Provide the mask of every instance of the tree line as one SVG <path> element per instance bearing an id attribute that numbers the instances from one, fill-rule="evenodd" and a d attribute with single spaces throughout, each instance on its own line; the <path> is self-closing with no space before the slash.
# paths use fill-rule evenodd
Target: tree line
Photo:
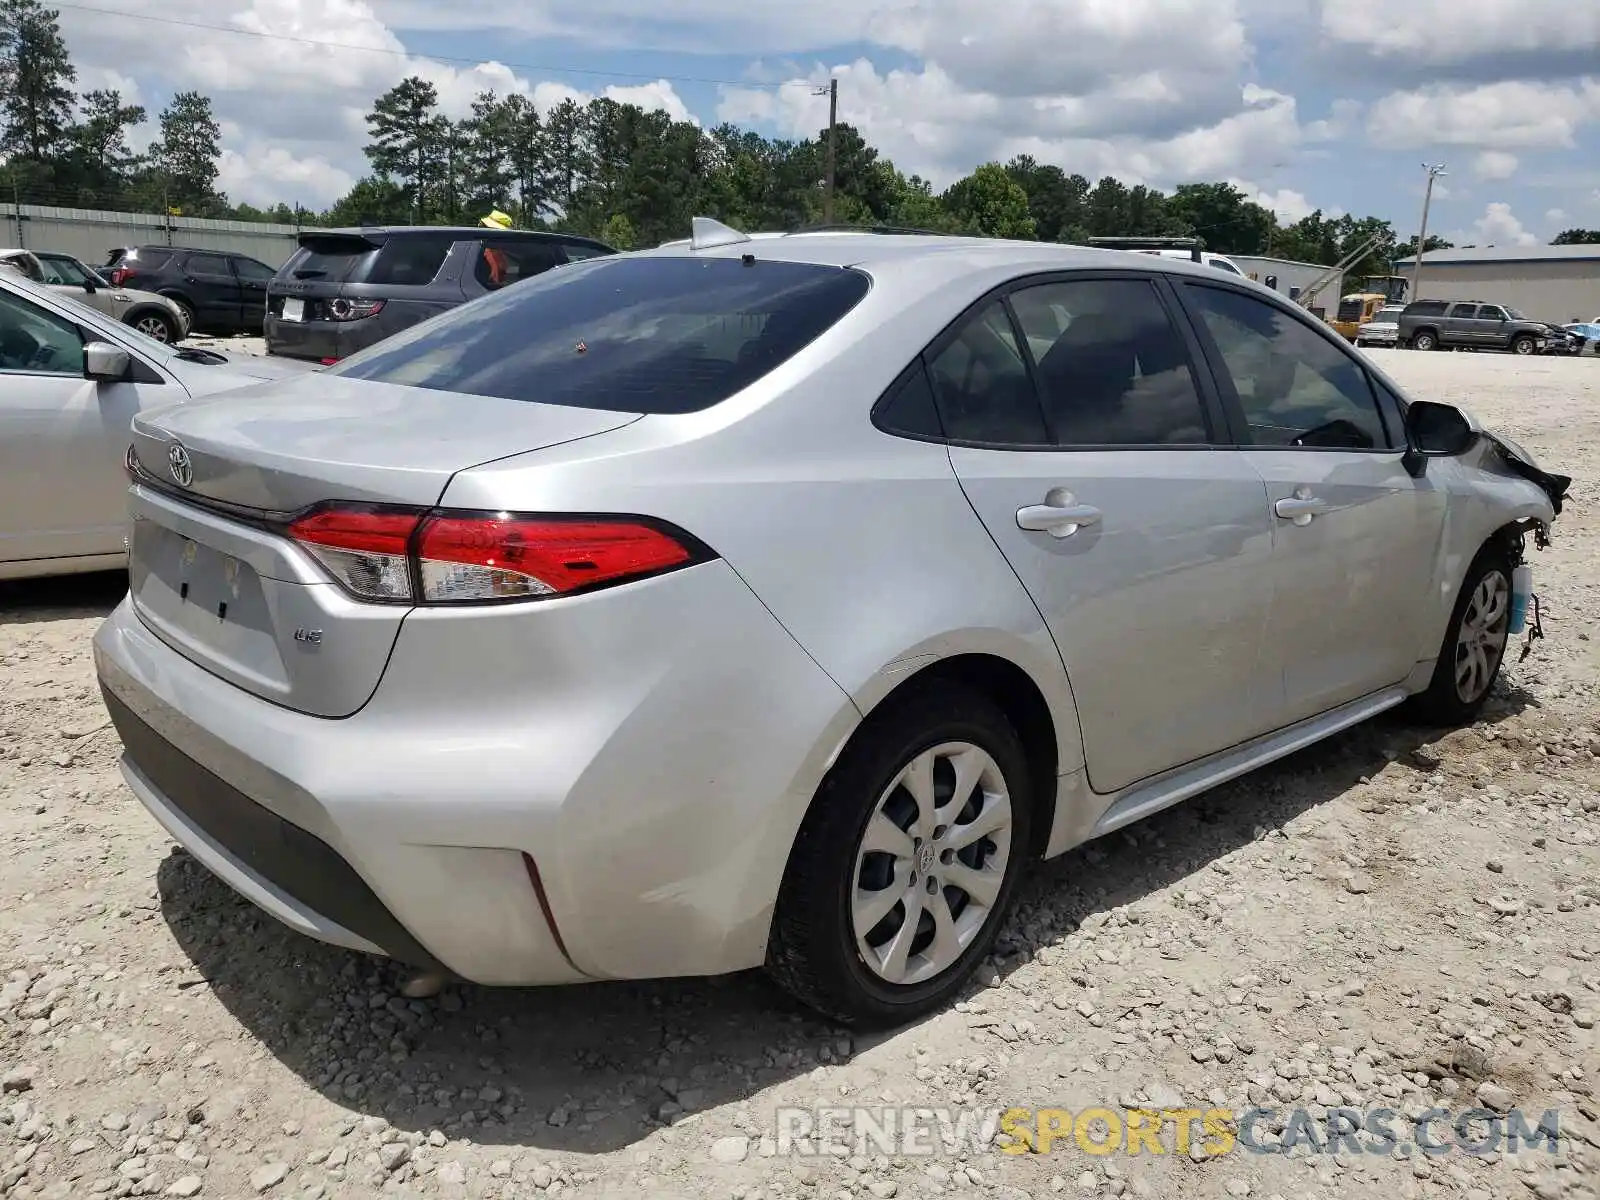
<path id="1" fill-rule="evenodd" d="M 725 123 L 709 130 L 653 110 L 600 97 L 585 104 L 569 99 L 541 111 L 526 95 L 482 92 L 463 119 L 443 113 L 433 83 L 411 76 L 377 98 L 368 116 L 367 170 L 347 195 L 319 214 L 283 202 L 268 210 L 231 202 L 217 187 L 221 133 L 208 96 L 181 92 L 158 114 L 148 150 L 135 154 L 128 142 L 149 116 L 114 90 L 76 91 L 77 74 L 54 12 L 37 0 L 0 0 L 0 151 L 8 165 L 0 175 L 0 200 L 326 226 L 474 223 L 493 208 L 509 213 L 519 226 L 577 232 L 627 250 L 686 235 L 694 215 L 710 215 L 745 230 L 794 229 L 823 221 L 828 131 L 802 140 L 775 139 Z M 1350 269 L 1355 274 L 1385 273 L 1394 259 L 1415 253 L 1415 238 L 1402 242 L 1388 220 L 1316 212 L 1288 224 L 1227 182 L 1186 182 L 1167 192 L 1107 176 L 1097 181 L 1026 156 L 984 164 L 943 190 L 897 168 L 847 122 L 834 128 L 834 221 L 1076 243 L 1098 236 L 1198 236 L 1208 250 L 1332 264 L 1371 241 L 1372 249 Z M 1568 230 L 1556 242 L 1600 241 L 1600 231 Z M 1430 236 L 1428 251 L 1450 247 Z"/>

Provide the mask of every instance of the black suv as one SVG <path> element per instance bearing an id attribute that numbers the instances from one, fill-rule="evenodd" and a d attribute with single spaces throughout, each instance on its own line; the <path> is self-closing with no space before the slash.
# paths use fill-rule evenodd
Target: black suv
<path id="1" fill-rule="evenodd" d="M 474 227 L 368 227 L 301 233 L 297 250 L 271 280 L 264 329 L 268 353 L 331 363 L 444 311 L 565 263 L 617 253 L 604 243 L 574 236 L 531 231 L 505 231 Z"/>
<path id="2" fill-rule="evenodd" d="M 1409 303 L 1399 315 L 1397 335 L 1399 344 L 1416 350 L 1457 349 L 1505 350 L 1525 355 L 1545 351 L 1550 341 L 1550 331 L 1546 323 L 1529 319 L 1515 309 L 1478 301 L 1455 301 L 1423 300 Z"/>
<path id="3" fill-rule="evenodd" d="M 113 286 L 155 292 L 171 299 L 186 311 L 189 331 L 223 334 L 259 333 L 264 314 L 267 287 L 274 273 L 272 268 L 253 258 L 233 252 L 160 245 L 146 245 L 112 249 L 102 272 Z"/>

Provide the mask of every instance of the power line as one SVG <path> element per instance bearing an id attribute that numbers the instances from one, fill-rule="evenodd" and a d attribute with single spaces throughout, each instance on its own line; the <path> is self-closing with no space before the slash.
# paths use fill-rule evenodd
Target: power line
<path id="1" fill-rule="evenodd" d="M 59 0 L 54 0 L 52 7 L 105 16 L 119 17 L 171 26 L 211 31 L 259 39 L 294 43 L 319 48 L 370 53 L 405 59 L 429 59 L 438 62 L 475 67 L 487 65 L 487 60 L 447 55 L 415 53 L 408 50 L 366 46 L 212 24 L 150 14 L 130 12 Z M 796 86 L 816 87 L 811 80 L 792 80 L 776 83 L 651 73 L 601 70 L 495 60 L 500 65 L 522 72 L 618 79 L 631 79 L 649 82 L 661 81 L 759 89 L 774 89 Z"/>

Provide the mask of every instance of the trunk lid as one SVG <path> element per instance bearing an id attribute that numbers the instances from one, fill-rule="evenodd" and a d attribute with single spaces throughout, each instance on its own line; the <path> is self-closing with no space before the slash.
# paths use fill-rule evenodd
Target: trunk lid
<path id="1" fill-rule="evenodd" d="M 154 480 L 173 485 L 168 453 L 180 442 L 188 458 L 192 477 L 182 490 L 198 499 L 278 513 L 293 512 L 316 502 L 336 500 L 433 505 L 454 473 L 507 455 L 541 449 L 616 429 L 638 419 L 638 415 L 374 383 L 307 371 L 290 378 L 246 386 L 179 406 L 141 412 L 132 421 L 133 444 L 142 469 Z"/>
<path id="2" fill-rule="evenodd" d="M 454 473 L 506 456 L 608 432 L 639 419 L 630 414 L 452 394 L 310 374 L 300 379 L 247 387 L 212 398 L 141 413 L 133 420 L 133 450 L 144 479 L 132 486 L 129 572 L 132 606 L 146 626 L 197 666 L 273 703 L 322 717 L 344 717 L 360 709 L 377 686 L 408 605 L 357 602 L 335 584 L 307 553 L 272 527 L 286 515 L 316 502 L 334 500 L 432 506 Z"/>

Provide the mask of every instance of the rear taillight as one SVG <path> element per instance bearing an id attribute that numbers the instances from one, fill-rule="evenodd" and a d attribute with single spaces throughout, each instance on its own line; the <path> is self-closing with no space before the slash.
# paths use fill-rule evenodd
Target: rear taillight
<path id="1" fill-rule="evenodd" d="M 363 319 L 377 314 L 384 308 L 385 300 L 354 300 L 341 297 L 326 302 L 325 308 L 330 318 L 336 321 L 351 321 Z"/>
<path id="2" fill-rule="evenodd" d="M 315 509 L 292 522 L 287 531 L 351 594 L 366 601 L 450 605 L 529 600 L 563 596 L 635 580 L 712 558 L 712 553 L 689 536 L 660 523 L 633 517 L 555 517 L 462 511 L 401 509 L 387 506 L 335 505 Z"/>
<path id="3" fill-rule="evenodd" d="M 119 267 L 112 270 L 109 276 L 109 282 L 114 287 L 124 287 L 133 274 L 131 270 Z"/>
<path id="4" fill-rule="evenodd" d="M 410 542 L 421 517 L 415 510 L 370 506 L 327 508 L 308 513 L 291 523 L 289 531 L 348 591 L 362 599 L 381 601 L 409 601 L 413 597 L 412 574 L 409 553 Z"/>

